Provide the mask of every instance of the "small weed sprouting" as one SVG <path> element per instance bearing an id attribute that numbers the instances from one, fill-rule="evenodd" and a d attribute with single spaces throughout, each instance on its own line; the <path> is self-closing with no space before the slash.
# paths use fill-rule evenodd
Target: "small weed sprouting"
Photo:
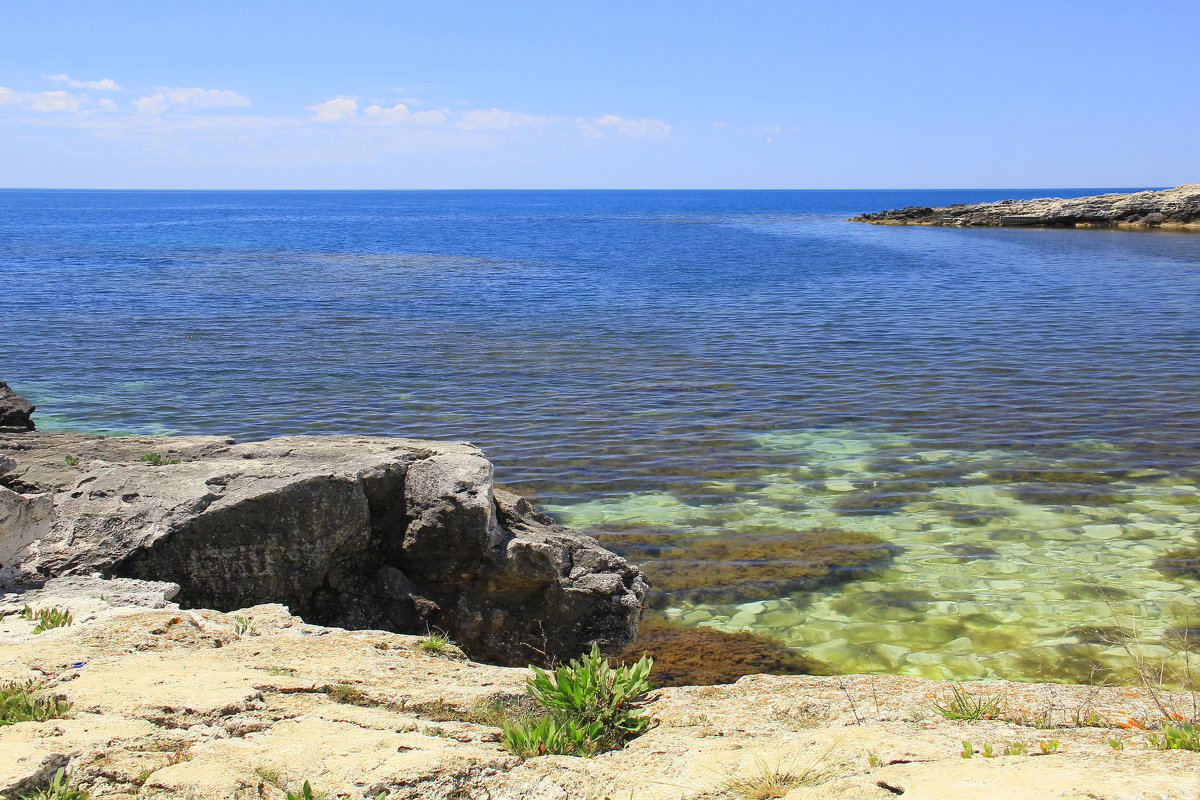
<path id="1" fill-rule="evenodd" d="M 877 768 L 883 765 L 883 760 L 875 751 L 869 751 L 867 755 L 868 763 L 871 768 Z"/>
<path id="2" fill-rule="evenodd" d="M 258 631 L 254 622 L 251 618 L 244 616 L 234 616 L 234 633 L 240 637 L 256 635 Z"/>
<path id="3" fill-rule="evenodd" d="M 158 453 L 150 453 L 141 456 L 139 460 L 154 466 L 158 466 L 173 465 L 183 463 L 178 459 L 169 459 Z"/>
<path id="4" fill-rule="evenodd" d="M 984 758 L 992 758 L 997 757 L 991 744 L 984 744 L 980 752 Z"/>
<path id="5" fill-rule="evenodd" d="M 81 462 L 81 458 L 77 456 L 72 454 L 68 454 L 65 458 L 65 463 L 71 466 L 79 466 Z"/>
<path id="6" fill-rule="evenodd" d="M 1189 722 L 1168 722 L 1163 725 L 1160 733 L 1149 736 L 1149 741 L 1152 746 L 1162 750 L 1179 750 L 1200 751 L 1200 724 Z"/>
<path id="7" fill-rule="evenodd" d="M 963 748 L 960 754 L 961 758 L 966 759 L 973 758 L 975 752 L 972 743 L 968 741 L 963 741 L 962 744 Z"/>
<path id="8" fill-rule="evenodd" d="M 986 720 L 998 718 L 1005 702 L 1003 696 L 997 693 L 987 693 L 972 695 L 955 682 L 951 689 L 951 695 L 933 701 L 934 708 L 946 719 L 957 720 Z"/>
<path id="9" fill-rule="evenodd" d="M 418 643 L 418 647 L 424 652 L 435 655 L 444 653 L 450 642 L 449 636 L 442 632 L 432 632 Z"/>
<path id="10" fill-rule="evenodd" d="M 18 800 L 88 800 L 88 791 L 71 787 L 69 778 L 64 768 L 59 768 L 48 786 L 22 795 Z"/>
<path id="11" fill-rule="evenodd" d="M 323 690 L 335 702 L 353 705 L 366 705 L 369 701 L 366 695 L 361 689 L 349 684 L 337 684 L 335 685 L 326 685 Z"/>
<path id="12" fill-rule="evenodd" d="M 650 719 L 641 714 L 640 702 L 651 687 L 647 677 L 654 662 L 646 656 L 632 665 L 612 668 L 595 643 L 588 654 L 551 672 L 532 666 L 534 674 L 527 682 L 527 693 L 543 711 L 542 717 L 503 723 L 502 741 L 512 752 L 525 756 L 552 754 L 588 756 L 619 748 L 645 731 L 650 726 Z"/>
<path id="13" fill-rule="evenodd" d="M 1117 738 L 1109 738 L 1108 743 L 1111 748 L 1115 750 L 1124 750 L 1124 740 Z"/>
<path id="14" fill-rule="evenodd" d="M 1077 710 L 1074 715 L 1072 722 L 1072 726 L 1078 728 L 1094 727 L 1097 728 L 1106 728 L 1111 727 L 1109 721 L 1093 710 L 1088 709 L 1086 712 L 1082 710 Z"/>
<path id="15" fill-rule="evenodd" d="M 316 800 L 320 795 L 315 795 L 309 781 L 305 780 L 298 792 L 286 791 L 286 800 Z"/>
<path id="16" fill-rule="evenodd" d="M 1020 742 L 1016 742 L 1012 743 L 1006 744 L 1002 752 L 1002 756 L 1022 756 L 1028 754 L 1028 746 Z"/>
<path id="17" fill-rule="evenodd" d="M 27 604 L 19 614 L 23 618 L 35 622 L 33 634 L 38 634 L 51 629 L 73 625 L 74 617 L 68 610 L 55 607 L 35 610 Z"/>
<path id="18" fill-rule="evenodd" d="M 1061 744 L 1058 740 L 1043 740 L 1039 742 L 1039 747 L 1043 755 L 1050 755 L 1058 752 Z"/>
<path id="19" fill-rule="evenodd" d="M 797 771 L 769 767 L 765 762 L 759 760 L 753 773 L 745 776 L 737 775 L 730 775 L 725 786 L 726 790 L 740 800 L 772 800 L 782 798 L 797 787 L 818 785 L 831 777 L 828 770 L 822 770 L 812 767 Z"/>
<path id="20" fill-rule="evenodd" d="M 298 671 L 294 668 L 286 667 L 266 667 L 265 670 L 268 674 L 278 676 L 289 676 L 293 675 Z"/>
<path id="21" fill-rule="evenodd" d="M 32 721 L 37 722 L 64 717 L 70 710 L 72 704 L 63 698 L 38 693 L 39 685 L 31 681 L 0 684 L 0 726 Z"/>

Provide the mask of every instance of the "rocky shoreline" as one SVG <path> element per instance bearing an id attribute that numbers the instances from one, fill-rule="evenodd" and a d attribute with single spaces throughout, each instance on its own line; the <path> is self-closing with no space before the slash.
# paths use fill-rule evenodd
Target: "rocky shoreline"
<path id="1" fill-rule="evenodd" d="M 1200 184 L 1185 184 L 1172 189 L 1129 193 L 1115 193 L 1068 199 L 1045 198 L 935 207 L 916 206 L 862 214 L 849 219 L 878 225 L 916 225 L 970 227 L 1118 228 L 1200 230 Z"/>
<path id="2" fill-rule="evenodd" d="M 1197 752 L 1158 750 L 1147 744 L 1159 709 L 1146 690 L 987 681 L 963 684 L 970 697 L 1001 700 L 992 719 L 948 720 L 936 708 L 953 697 L 954 684 L 901 676 L 747 676 L 731 685 L 658 689 L 645 706 L 654 727 L 622 748 L 590 758 L 550 755 L 522 758 L 504 749 L 489 707 L 520 702 L 528 670 L 476 664 L 451 645 L 431 653 L 417 637 L 372 630 L 351 631 L 309 624 L 275 604 L 224 612 L 179 608 L 162 595 L 122 580 L 87 585 L 87 579 L 53 579 L 37 594 L 0 594 L 0 679 L 31 679 L 72 706 L 61 718 L 0 726 L 0 795 L 13 797 L 45 784 L 60 767 L 94 799 L 283 800 L 306 782 L 327 798 L 518 800 L 743 800 L 737 782 L 786 775 L 806 777 L 783 795 L 790 800 L 889 800 L 900 794 L 915 800 L 1096 800 L 1192 800 L 1200 794 Z M 26 602 L 70 610 L 75 624 L 34 634 L 33 623 L 14 613 Z M 1184 707 L 1188 697 L 1158 697 Z"/>
<path id="3" fill-rule="evenodd" d="M 0 717 L 0 797 L 16 800 L 43 790 L 60 770 L 92 799 L 291 800 L 307 782 L 322 798 L 517 800 L 740 800 L 753 796 L 802 800 L 975 799 L 1194 800 L 1200 793 L 1196 752 L 1157 749 L 1152 738 L 1173 708 L 1192 714 L 1194 697 L 1160 690 L 983 681 L 964 685 L 908 677 L 747 675 L 730 684 L 660 688 L 644 700 L 653 727 L 625 746 L 596 756 L 518 755 L 503 746 L 494 709 L 520 707 L 530 672 L 514 666 L 575 656 L 595 641 L 614 654 L 632 641 L 649 591 L 642 572 L 583 534 L 558 526 L 523 499 L 493 487 L 491 465 L 472 444 L 352 436 L 292 437 L 242 444 L 220 437 L 112 437 L 35 431 L 28 404 L 0 384 L 0 487 L 0 693 L 28 685 L 55 713 Z M 690 652 L 673 654 L 669 673 L 694 674 L 739 635 L 699 628 Z M 778 654 L 738 641 L 747 664 L 782 663 Z M 965 720 L 945 712 L 961 701 L 990 709 Z M 722 682 L 744 674 L 717 664 Z M 454 644 L 428 636 L 444 630 Z"/>

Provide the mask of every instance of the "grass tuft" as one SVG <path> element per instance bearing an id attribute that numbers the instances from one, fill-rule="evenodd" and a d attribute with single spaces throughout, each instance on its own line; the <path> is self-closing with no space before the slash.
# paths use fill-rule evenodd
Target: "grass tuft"
<path id="1" fill-rule="evenodd" d="M 987 720 L 999 718 L 1004 705 L 1004 696 L 999 693 L 987 693 L 973 694 L 967 691 L 958 683 L 952 685 L 950 695 L 934 700 L 933 706 L 944 718 L 952 720 Z"/>

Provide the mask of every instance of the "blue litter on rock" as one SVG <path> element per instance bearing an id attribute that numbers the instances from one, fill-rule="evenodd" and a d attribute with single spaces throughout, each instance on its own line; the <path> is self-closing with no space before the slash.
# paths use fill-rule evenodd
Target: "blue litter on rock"
<path id="1" fill-rule="evenodd" d="M 86 662 L 81 661 L 71 664 L 71 669 L 78 669 L 84 666 Z"/>

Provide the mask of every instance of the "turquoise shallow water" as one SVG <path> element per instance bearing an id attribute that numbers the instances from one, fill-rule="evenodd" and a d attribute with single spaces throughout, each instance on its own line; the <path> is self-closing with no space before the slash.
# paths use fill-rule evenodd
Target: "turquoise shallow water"
<path id="1" fill-rule="evenodd" d="M 1200 236 L 1099 231 L 878 228 L 844 221 L 860 210 L 1067 193 L 1039 192 L 195 192 L 0 192 L 0 376 L 39 403 L 42 428 L 220 433 L 249 438 L 296 432 L 360 432 L 473 440 L 494 457 L 500 482 L 535 493 L 551 511 L 654 568 L 683 553 L 709 553 L 697 573 L 713 577 L 702 591 L 662 593 L 656 611 L 685 623 L 770 632 L 845 671 L 890 671 L 937 676 L 1078 679 L 1128 667 L 1129 657 L 1104 628 L 1135 626 L 1148 655 L 1168 655 L 1162 632 L 1186 627 L 1197 606 L 1200 580 L 1161 572 L 1159 559 L 1200 541 L 1200 320 Z M 886 542 L 893 558 L 872 572 L 833 570 L 820 585 L 724 583 L 721 560 L 745 543 L 772 542 L 772 560 L 804 567 L 806 532 L 834 528 Z M 722 557 L 704 546 L 717 539 L 735 548 Z"/>

